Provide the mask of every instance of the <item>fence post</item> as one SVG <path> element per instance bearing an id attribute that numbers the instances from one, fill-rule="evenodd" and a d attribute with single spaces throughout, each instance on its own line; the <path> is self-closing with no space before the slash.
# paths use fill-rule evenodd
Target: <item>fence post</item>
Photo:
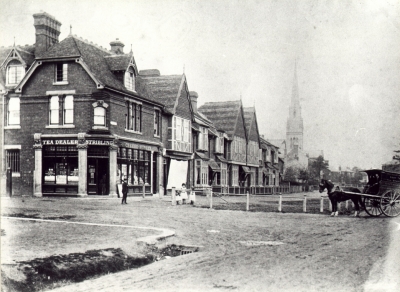
<path id="1" fill-rule="evenodd" d="M 282 195 L 279 195 L 279 196 L 278 211 L 281 212 L 282 212 Z"/>
<path id="2" fill-rule="evenodd" d="M 332 204 L 329 198 L 328 202 L 329 200 L 329 211 L 332 212 Z"/>
<path id="3" fill-rule="evenodd" d="M 291 192 L 290 185 L 290 181 L 289 184 L 289 195 Z"/>
<path id="4" fill-rule="evenodd" d="M 177 205 L 176 204 L 176 195 L 175 191 L 176 193 L 175 187 L 172 187 L 171 194 L 171 199 L 172 197 L 171 204 L 173 206 Z"/>
<path id="5" fill-rule="evenodd" d="M 348 199 L 345 203 L 345 209 L 348 210 L 349 210 L 349 203 Z"/>
<path id="6" fill-rule="evenodd" d="M 320 207 L 320 212 L 323 213 L 324 203 L 324 198 L 325 197 L 321 196 Z"/>
<path id="7" fill-rule="evenodd" d="M 213 207 L 213 194 L 211 189 L 209 189 L 210 203 L 210 209 L 214 208 Z"/>
<path id="8" fill-rule="evenodd" d="M 307 197 L 308 196 L 304 195 L 303 206 L 303 212 L 307 212 L 307 206 L 306 208 L 307 202 Z"/>
<path id="9" fill-rule="evenodd" d="M 249 192 L 247 192 L 246 208 L 246 211 L 249 211 Z"/>
<path id="10" fill-rule="evenodd" d="M 143 184 L 142 195 L 143 198 L 145 198 L 145 184 Z"/>

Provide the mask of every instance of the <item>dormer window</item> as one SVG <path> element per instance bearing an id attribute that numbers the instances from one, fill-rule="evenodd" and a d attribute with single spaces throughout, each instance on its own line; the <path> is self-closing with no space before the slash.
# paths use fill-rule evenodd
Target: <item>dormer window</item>
<path id="1" fill-rule="evenodd" d="M 19 61 L 15 60 L 14 60 L 10 62 L 7 67 L 7 76 L 6 74 L 7 81 L 7 85 L 15 85 L 19 83 L 25 74 L 25 70 L 23 66 Z"/>
<path id="2" fill-rule="evenodd" d="M 57 63 L 55 66 L 55 77 L 54 84 L 68 84 L 68 64 L 66 63 Z"/>
<path id="3" fill-rule="evenodd" d="M 125 85 L 126 88 L 131 91 L 135 91 L 135 76 L 134 71 L 132 67 L 129 67 L 127 71 L 125 73 L 125 77 L 124 81 Z"/>

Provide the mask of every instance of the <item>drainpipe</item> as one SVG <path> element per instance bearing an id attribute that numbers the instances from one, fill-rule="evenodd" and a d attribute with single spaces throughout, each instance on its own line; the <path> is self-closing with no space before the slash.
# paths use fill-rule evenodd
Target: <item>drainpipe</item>
<path id="1" fill-rule="evenodd" d="M 1 151 L 2 151 L 1 155 L 1 159 L 0 182 L 0 193 L 2 192 L 3 188 L 3 179 L 5 168 L 5 153 L 4 149 L 5 145 L 5 123 L 6 119 L 5 114 L 5 94 L 2 94 L 2 114 L 3 112 L 2 120 L 3 118 L 2 124 L 1 135 L 2 141 L 1 145 L 2 143 Z"/>

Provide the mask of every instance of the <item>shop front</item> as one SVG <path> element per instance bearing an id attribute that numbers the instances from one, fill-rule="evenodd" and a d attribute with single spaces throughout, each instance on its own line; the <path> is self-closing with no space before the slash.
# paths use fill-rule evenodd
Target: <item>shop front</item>
<path id="1" fill-rule="evenodd" d="M 128 195 L 151 195 L 156 193 L 159 191 L 158 186 L 158 162 L 160 158 L 158 147 L 154 145 L 149 145 L 124 141 L 120 141 L 117 154 L 117 183 L 120 184 L 122 179 L 126 179 L 128 186 Z"/>

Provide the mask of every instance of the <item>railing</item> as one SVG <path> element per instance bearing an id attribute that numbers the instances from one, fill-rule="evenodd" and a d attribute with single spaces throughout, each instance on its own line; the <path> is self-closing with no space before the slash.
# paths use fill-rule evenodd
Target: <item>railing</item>
<path id="1" fill-rule="evenodd" d="M 268 195 L 282 193 L 297 193 L 306 191 L 306 186 L 291 186 L 285 185 L 283 186 L 254 186 L 250 187 L 228 186 L 225 187 L 221 186 L 212 186 L 212 191 L 216 193 L 225 194 L 230 194 L 234 195 L 245 194 L 248 192 L 253 195 Z M 307 191 L 313 191 L 319 189 L 314 186 L 309 186 Z"/>

